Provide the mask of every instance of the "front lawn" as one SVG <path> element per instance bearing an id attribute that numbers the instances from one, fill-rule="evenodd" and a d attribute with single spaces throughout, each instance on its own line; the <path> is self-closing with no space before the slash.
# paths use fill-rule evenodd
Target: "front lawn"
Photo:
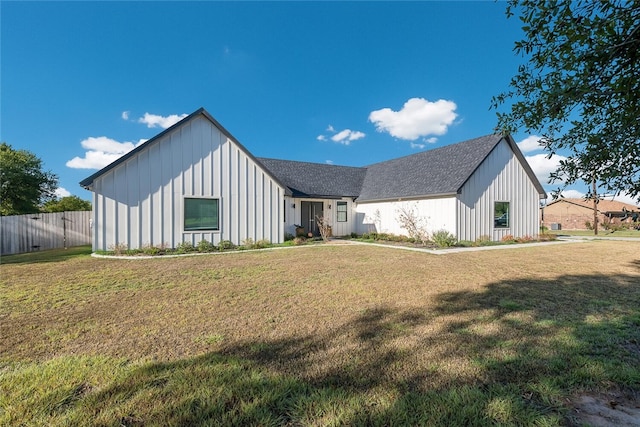
<path id="1" fill-rule="evenodd" d="M 579 421 L 569 402 L 584 393 L 613 392 L 632 398 L 640 393 L 640 242 L 595 241 L 438 256 L 363 245 L 315 245 L 284 250 L 166 259 L 94 259 L 81 252 L 73 256 L 26 256 L 2 258 L 0 293 L 0 425 L 102 425 L 107 426 L 174 425 L 560 425 Z"/>

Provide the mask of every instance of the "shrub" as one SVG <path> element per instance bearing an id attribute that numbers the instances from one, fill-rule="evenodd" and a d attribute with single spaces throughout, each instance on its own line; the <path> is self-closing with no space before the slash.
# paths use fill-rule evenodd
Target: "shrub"
<path id="1" fill-rule="evenodd" d="M 270 241 L 266 239 L 262 239 L 256 242 L 255 241 L 254 247 L 257 249 L 262 249 L 270 247 L 272 245 L 271 241 Z"/>
<path id="2" fill-rule="evenodd" d="M 515 242 L 516 239 L 515 239 L 513 235 L 509 234 L 505 235 L 501 238 L 502 243 L 503 242 L 507 242 L 509 243 L 511 242 Z"/>
<path id="3" fill-rule="evenodd" d="M 199 242 L 197 246 L 197 250 L 200 252 L 211 252 L 216 250 L 217 249 L 215 245 L 213 243 L 204 239 Z"/>
<path id="4" fill-rule="evenodd" d="M 449 247 L 453 246 L 456 242 L 456 237 L 452 234 L 446 230 L 443 229 L 436 231 L 432 234 L 431 239 L 437 246 L 442 247 Z"/>
<path id="5" fill-rule="evenodd" d="M 284 241 L 289 241 L 294 240 L 295 236 L 293 234 L 289 233 L 285 233 L 284 236 Z"/>
<path id="6" fill-rule="evenodd" d="M 356 239 L 354 238 L 358 238 L 358 234 L 354 232 L 351 232 L 350 235 L 350 237 Z"/>
<path id="7" fill-rule="evenodd" d="M 218 247 L 219 251 L 221 251 L 233 249 L 236 247 L 230 240 L 222 240 L 221 242 L 220 240 Z"/>
<path id="8" fill-rule="evenodd" d="M 591 222 L 589 221 L 585 221 L 585 226 L 587 230 L 593 230 L 593 226 Z"/>
<path id="9" fill-rule="evenodd" d="M 550 233 L 546 233 L 548 234 L 541 234 L 538 236 L 538 240 L 541 241 L 550 241 L 557 240 L 557 235 Z"/>
<path id="10" fill-rule="evenodd" d="M 476 239 L 475 244 L 478 246 L 483 246 L 488 245 L 491 243 L 491 239 L 490 236 L 486 235 L 481 235 Z"/>
<path id="11" fill-rule="evenodd" d="M 518 242 L 523 243 L 527 243 L 532 242 L 536 240 L 533 236 L 528 235 L 524 235 L 519 238 L 515 240 Z"/>
<path id="12" fill-rule="evenodd" d="M 121 255 L 125 254 L 128 249 L 127 245 L 123 243 L 117 243 L 119 244 L 110 245 L 109 248 L 110 251 L 113 251 L 114 255 Z"/>
<path id="13" fill-rule="evenodd" d="M 295 245 L 302 245 L 306 243 L 306 238 L 302 236 L 297 236 L 299 237 L 294 238 L 293 243 Z"/>
<path id="14" fill-rule="evenodd" d="M 176 246 L 176 253 L 183 254 L 191 252 L 194 252 L 196 249 L 191 242 L 185 241 L 183 242 L 182 242 Z"/>
<path id="15" fill-rule="evenodd" d="M 159 247 L 153 246 L 151 244 L 147 244 L 142 246 L 141 251 L 143 253 L 146 255 L 156 255 L 160 254 L 161 250 Z"/>

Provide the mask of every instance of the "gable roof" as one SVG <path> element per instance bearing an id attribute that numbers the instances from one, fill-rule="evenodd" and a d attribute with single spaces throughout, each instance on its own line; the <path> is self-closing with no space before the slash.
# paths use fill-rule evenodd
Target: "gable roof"
<path id="1" fill-rule="evenodd" d="M 259 165 L 263 166 L 262 169 L 279 185 L 285 189 L 285 194 L 290 195 L 286 186 L 266 168 L 228 131 L 214 118 L 203 108 L 201 107 L 183 119 L 153 137 L 95 173 L 81 181 L 80 184 L 83 188 L 90 190 L 95 179 L 113 169 L 117 166 L 123 163 L 141 151 L 146 149 L 159 140 L 165 135 L 169 133 L 197 117 L 202 116 L 208 120 L 223 133 L 226 137 L 232 141 L 251 159 Z"/>
<path id="2" fill-rule="evenodd" d="M 623 212 L 623 208 L 630 212 L 636 212 L 640 211 L 640 207 L 626 203 L 614 200 L 599 200 L 597 204 L 597 210 L 603 213 L 612 212 Z M 565 198 L 554 200 L 554 201 L 546 205 L 546 207 L 562 202 L 571 204 L 591 210 L 593 210 L 593 199 Z"/>
<path id="3" fill-rule="evenodd" d="M 293 197 L 314 197 L 323 198 L 358 197 L 367 169 L 363 168 L 284 160 L 264 158 L 257 158 L 260 162 L 285 184 L 291 190 Z"/>
<path id="4" fill-rule="evenodd" d="M 452 195 L 459 193 L 466 182 L 495 147 L 503 140 L 507 142 L 541 195 L 546 195 L 541 185 L 511 137 L 504 137 L 498 134 L 493 134 L 391 160 L 374 164 L 367 167 L 367 172 L 358 201 L 390 200 L 401 198 L 412 198 L 428 196 Z"/>
<path id="5" fill-rule="evenodd" d="M 546 193 L 511 136 L 492 134 L 431 150 L 362 167 L 354 167 L 254 157 L 249 151 L 202 107 L 191 114 L 92 175 L 79 182 L 82 187 L 90 190 L 95 179 L 108 172 L 158 141 L 165 135 L 197 117 L 202 116 L 208 120 L 233 142 L 251 159 L 261 166 L 268 175 L 279 185 L 284 188 L 286 196 L 316 198 L 330 198 L 351 197 L 360 201 L 377 201 L 434 196 L 453 195 L 460 192 L 461 188 L 496 146 L 503 140 L 508 144 L 541 196 L 546 198 Z"/>

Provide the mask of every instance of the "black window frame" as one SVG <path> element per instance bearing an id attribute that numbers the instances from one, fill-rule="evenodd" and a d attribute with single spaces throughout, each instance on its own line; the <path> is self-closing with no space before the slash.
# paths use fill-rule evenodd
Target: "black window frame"
<path id="1" fill-rule="evenodd" d="M 348 220 L 348 203 L 345 201 L 338 201 L 336 207 L 336 221 L 339 222 L 347 222 Z M 341 214 L 343 214 L 345 219 L 341 219 Z M 344 206 L 344 210 L 340 210 L 342 206 Z"/>
<path id="2" fill-rule="evenodd" d="M 495 201 L 494 204 L 493 216 L 494 222 L 494 228 L 499 229 L 510 229 L 510 210 L 510 201 Z"/>

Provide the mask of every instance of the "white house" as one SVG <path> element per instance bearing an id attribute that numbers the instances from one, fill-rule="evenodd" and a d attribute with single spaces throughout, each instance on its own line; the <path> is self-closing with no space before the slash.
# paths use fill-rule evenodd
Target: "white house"
<path id="1" fill-rule="evenodd" d="M 363 167 L 350 167 L 255 157 L 202 108 L 83 181 L 81 185 L 93 192 L 93 250 L 106 250 L 117 245 L 133 248 L 164 244 L 173 247 L 184 241 L 196 244 L 203 239 L 216 244 L 225 239 L 239 244 L 247 238 L 283 242 L 286 233 L 294 234 L 297 225 L 317 234 L 316 217 L 323 217 L 331 223 L 333 234 L 338 236 L 372 231 L 406 234 L 398 222 L 399 208 L 413 210 L 430 231 L 446 229 L 460 240 L 474 240 L 484 235 L 496 241 L 508 233 L 516 237 L 537 234 L 539 225 L 539 202 L 546 194 L 512 138 L 495 134 Z"/>

